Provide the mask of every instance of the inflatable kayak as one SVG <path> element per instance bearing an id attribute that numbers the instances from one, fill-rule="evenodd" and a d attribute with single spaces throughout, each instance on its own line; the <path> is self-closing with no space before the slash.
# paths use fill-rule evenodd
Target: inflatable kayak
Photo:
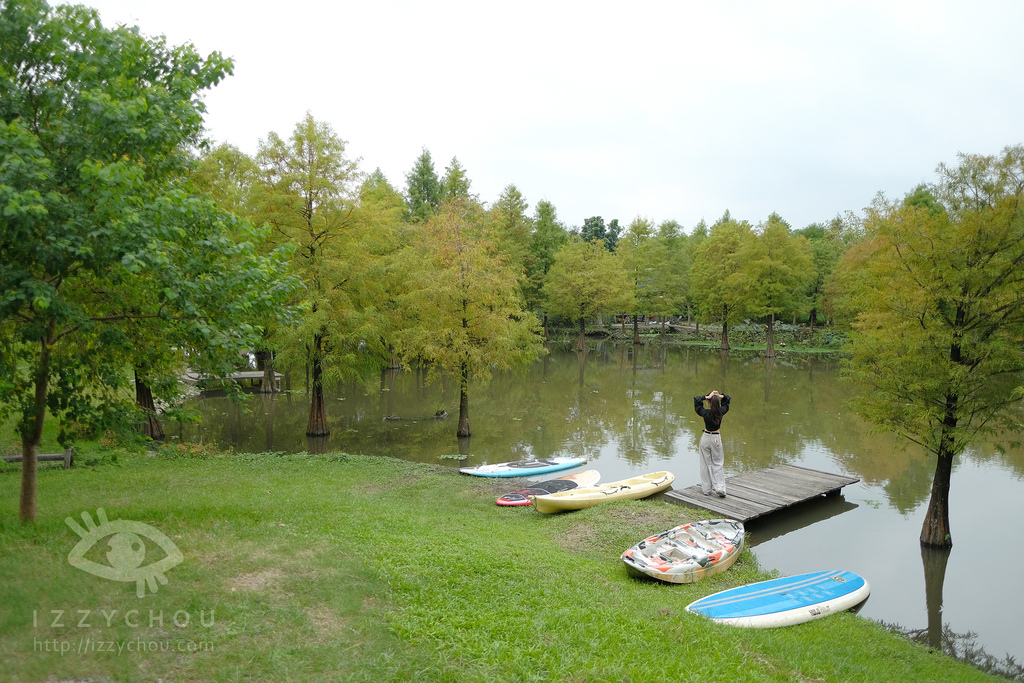
<path id="1" fill-rule="evenodd" d="M 713 519 L 684 524 L 647 538 L 622 553 L 621 558 L 630 574 L 636 576 L 646 576 L 672 583 L 692 583 L 726 570 L 735 563 L 742 551 L 744 543 L 744 528 L 741 522 L 725 519 Z"/>

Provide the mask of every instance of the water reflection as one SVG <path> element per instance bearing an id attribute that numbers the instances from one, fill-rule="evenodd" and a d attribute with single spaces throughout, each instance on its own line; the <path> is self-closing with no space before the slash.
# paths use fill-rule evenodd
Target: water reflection
<path id="1" fill-rule="evenodd" d="M 928 645 L 935 648 L 940 648 L 942 643 L 942 611 L 943 589 L 947 565 L 951 548 L 937 548 L 921 545 L 921 554 L 924 571 L 926 602 L 926 606 L 928 617 L 928 625 L 927 629 Z"/>
<path id="2" fill-rule="evenodd" d="M 507 460 L 515 456 L 583 455 L 609 461 L 601 464 L 625 471 L 679 463 L 680 474 L 696 470 L 695 457 L 701 422 L 692 411 L 692 396 L 715 389 L 733 395 L 732 411 L 723 436 L 729 473 L 760 469 L 801 458 L 808 450 L 825 453 L 838 469 L 884 489 L 886 501 L 904 514 L 920 505 L 928 497 L 934 462 L 918 449 L 897 449 L 889 435 L 876 433 L 843 406 L 846 389 L 839 381 L 836 360 L 781 355 L 768 361 L 754 354 L 646 345 L 637 348 L 602 344 L 588 353 L 553 351 L 523 376 L 504 375 L 470 385 L 470 404 L 474 437 L 460 448 L 452 421 L 434 419 L 441 410 L 457 416 L 458 398 L 455 381 L 426 384 L 422 372 L 386 370 L 374 386 L 340 386 L 325 392 L 330 437 L 314 446 L 436 463 L 441 455 L 460 451 L 474 464 Z M 175 427 L 181 438 L 213 442 L 240 451 L 311 451 L 304 434 L 308 408 L 303 391 L 253 395 L 243 407 L 213 394 L 194 402 L 203 424 Z M 967 452 L 965 459 L 998 462 L 1024 477 L 1024 449 L 1002 451 L 984 445 Z"/>
<path id="3" fill-rule="evenodd" d="M 830 495 L 817 498 L 794 506 L 786 510 L 784 514 L 773 515 L 760 523 L 756 520 L 749 524 L 750 547 L 756 547 L 771 540 L 858 508 L 856 503 L 848 501 L 841 495 Z"/>
<path id="4" fill-rule="evenodd" d="M 976 633 L 985 647 L 1024 659 L 1024 642 L 1010 610 L 988 610 L 966 593 L 978 580 L 977 547 L 985 548 L 986 565 L 994 570 L 1019 566 L 1024 557 L 1020 544 L 1008 543 L 998 525 L 977 523 L 978 501 L 983 501 L 987 518 L 1013 520 L 1024 512 L 1024 449 L 976 445 L 955 461 L 951 497 L 954 550 L 946 559 L 922 556 L 918 540 L 935 461 L 917 448 L 900 449 L 888 434 L 877 433 L 845 408 L 846 387 L 839 381 L 838 360 L 781 354 L 771 362 L 755 354 L 645 345 L 635 348 L 603 344 L 585 354 L 555 349 L 523 375 L 502 375 L 469 386 L 473 437 L 457 440 L 455 419 L 435 419 L 440 410 L 457 416 L 459 388 L 454 380 L 427 384 L 421 371 L 387 371 L 371 386 L 341 386 L 324 393 L 331 435 L 313 444 L 305 436 L 308 407 L 304 392 L 251 396 L 243 407 L 214 396 L 193 401 L 204 423 L 167 429 L 183 439 L 210 442 L 239 451 L 323 452 L 330 450 L 382 455 L 455 467 L 536 457 L 582 455 L 610 481 L 662 469 L 674 471 L 680 488 L 698 482 L 697 446 L 703 422 L 694 414 L 692 396 L 716 389 L 733 397 L 732 407 L 723 434 L 727 475 L 789 463 L 861 478 L 861 483 L 844 488 L 842 496 L 771 517 L 752 531 L 761 564 L 790 575 L 818 569 L 845 568 L 868 576 L 874 597 L 861 613 L 876 620 L 926 627 L 931 643 L 953 623 L 957 633 Z M 1024 604 L 1021 582 L 1006 582 L 1005 603 Z"/>

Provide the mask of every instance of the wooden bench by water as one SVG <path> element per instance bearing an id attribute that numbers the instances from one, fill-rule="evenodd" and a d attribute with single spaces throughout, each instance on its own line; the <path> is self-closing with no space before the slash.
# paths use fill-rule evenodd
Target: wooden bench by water
<path id="1" fill-rule="evenodd" d="M 241 371 L 232 373 L 224 377 L 216 377 L 199 373 L 185 373 L 181 378 L 183 381 L 195 384 L 202 382 L 213 381 L 231 381 L 240 382 L 248 379 L 251 387 L 263 380 L 264 373 L 261 369 L 256 371 Z M 284 376 L 282 373 L 274 372 L 275 381 L 279 382 Z"/>
<path id="2" fill-rule="evenodd" d="M 721 499 L 716 495 L 707 496 L 702 493 L 699 484 L 682 489 L 677 489 L 664 494 L 665 499 L 691 507 L 703 508 L 721 516 L 744 522 L 823 496 L 837 495 L 843 487 L 860 481 L 861 479 L 785 464 L 770 468 L 733 476 L 726 479 L 727 496 Z"/>
<path id="3" fill-rule="evenodd" d="M 74 446 L 68 449 L 63 453 L 41 453 L 37 455 L 37 462 L 63 462 L 65 470 L 71 468 L 73 464 Z M 8 463 L 22 463 L 22 456 L 16 455 L 14 456 L 4 456 L 3 460 Z"/>

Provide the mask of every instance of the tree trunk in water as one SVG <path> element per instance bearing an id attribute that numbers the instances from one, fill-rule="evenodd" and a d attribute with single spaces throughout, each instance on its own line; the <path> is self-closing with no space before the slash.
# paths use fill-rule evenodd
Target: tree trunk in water
<path id="1" fill-rule="evenodd" d="M 322 364 L 321 353 L 323 338 L 322 334 L 315 334 L 313 342 L 311 365 L 312 374 L 310 385 L 310 411 L 306 435 L 312 437 L 328 436 L 330 432 L 326 419 L 322 381 Z"/>
<path id="2" fill-rule="evenodd" d="M 22 447 L 22 470 L 19 515 L 20 521 L 24 524 L 35 522 L 36 516 L 36 500 L 38 455 L 46 412 L 50 361 L 51 353 L 48 340 L 43 340 L 41 346 L 40 363 L 38 373 L 35 378 L 35 391 L 34 412 L 31 427 L 21 433 Z M 54 328 L 51 323 L 51 333 Z"/>
<path id="3" fill-rule="evenodd" d="M 957 425 L 955 414 L 957 398 L 951 395 L 946 396 L 946 411 L 943 423 L 943 430 L 940 440 L 939 450 L 928 507 L 922 529 L 920 540 L 921 544 L 939 548 L 952 546 L 949 519 L 949 496 L 953 459 L 953 442 L 952 431 Z"/>
<path id="4" fill-rule="evenodd" d="M 770 314 L 768 319 L 767 330 L 766 358 L 773 358 L 776 356 L 773 337 L 774 325 L 774 314 Z"/>
<path id="5" fill-rule="evenodd" d="M 545 313 L 543 316 L 543 323 L 544 337 L 546 341 L 550 340 L 548 325 L 548 315 Z"/>
<path id="6" fill-rule="evenodd" d="M 269 394 L 265 394 L 261 397 L 264 409 L 265 417 L 265 451 L 269 452 L 273 451 L 273 429 L 276 398 Z"/>
<path id="7" fill-rule="evenodd" d="M 952 456 L 939 456 L 937 461 L 928 508 L 921 532 L 920 542 L 924 545 L 935 547 L 952 547 L 949 521 L 948 498 L 952 467 Z"/>
<path id="8" fill-rule="evenodd" d="M 582 317 L 580 320 L 580 331 L 578 343 L 576 349 L 581 352 L 586 351 L 585 328 L 585 322 Z"/>
<path id="9" fill-rule="evenodd" d="M 156 441 L 161 441 L 165 439 L 165 434 L 157 415 L 151 390 L 145 382 L 139 379 L 137 368 L 134 372 L 136 392 L 136 402 L 143 412 L 145 419 L 138 427 L 142 435 Z"/>
<path id="10" fill-rule="evenodd" d="M 730 349 L 728 338 L 728 325 L 727 320 L 723 320 L 721 337 L 720 350 L 724 350 L 726 351 Z"/>
<path id="11" fill-rule="evenodd" d="M 634 314 L 633 319 L 633 344 L 637 346 L 640 342 L 640 339 L 638 329 L 638 316 Z"/>
<path id="12" fill-rule="evenodd" d="M 460 396 L 459 413 L 459 419 L 457 433 L 457 437 L 467 437 L 471 436 L 469 419 L 468 398 L 468 366 L 464 361 L 461 366 Z"/>

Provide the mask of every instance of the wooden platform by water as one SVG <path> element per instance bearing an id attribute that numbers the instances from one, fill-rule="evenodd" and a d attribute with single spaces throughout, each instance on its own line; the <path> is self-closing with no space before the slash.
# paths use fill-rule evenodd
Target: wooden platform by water
<path id="1" fill-rule="evenodd" d="M 702 493 L 699 484 L 683 489 L 676 489 L 664 494 L 666 499 L 684 505 L 706 509 L 718 515 L 743 522 L 749 521 L 815 498 L 838 494 L 842 487 L 859 481 L 861 479 L 785 464 L 770 468 L 726 478 L 727 497 L 721 498 L 714 494 L 707 496 Z"/>

